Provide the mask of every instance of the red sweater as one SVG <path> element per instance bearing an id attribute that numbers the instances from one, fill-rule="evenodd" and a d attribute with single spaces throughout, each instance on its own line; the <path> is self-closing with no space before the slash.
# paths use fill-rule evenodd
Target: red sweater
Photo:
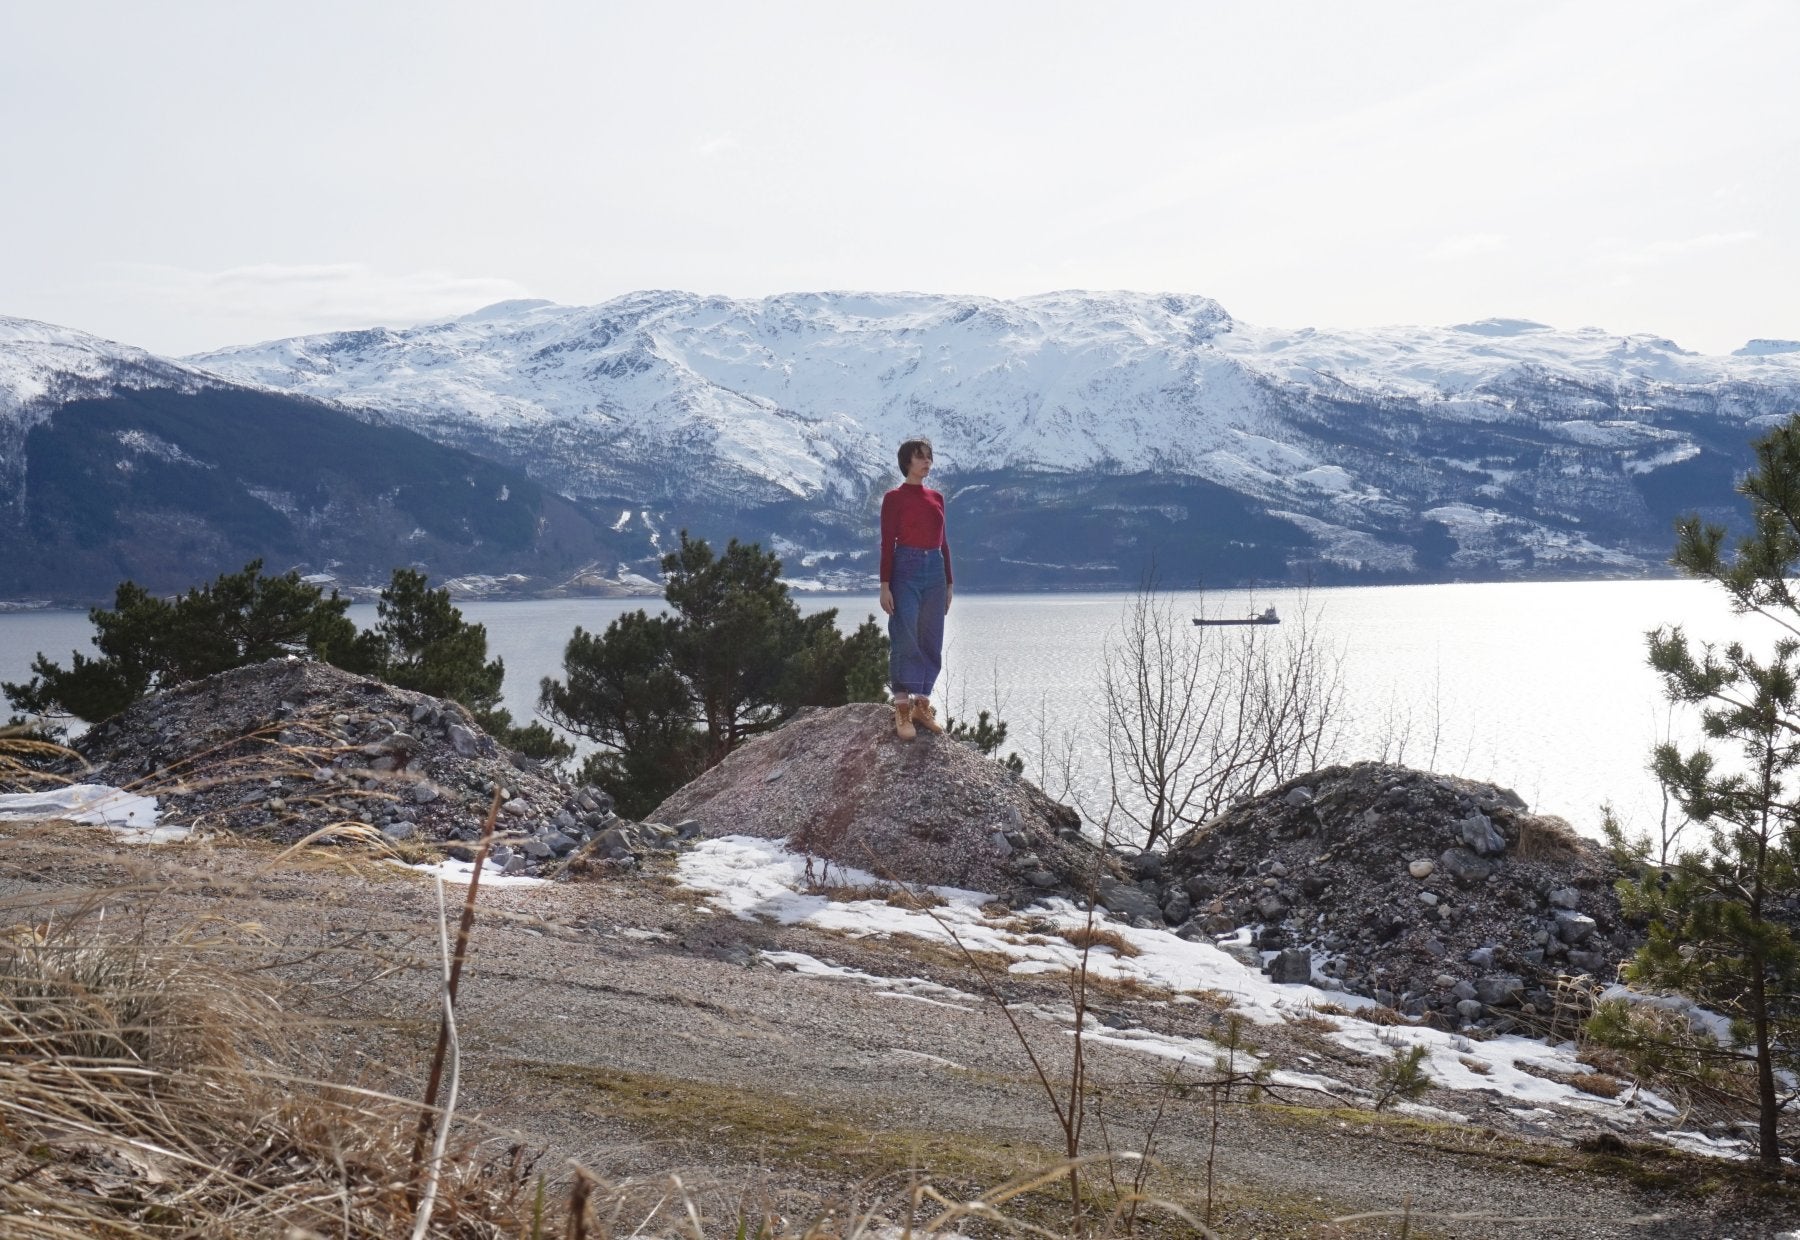
<path id="1" fill-rule="evenodd" d="M 943 554 L 947 584 L 953 582 L 946 528 L 944 500 L 940 492 L 919 485 L 902 485 L 887 492 L 883 497 L 880 527 L 881 550 L 880 581 L 891 582 L 895 544 L 924 549 L 940 549 Z"/>

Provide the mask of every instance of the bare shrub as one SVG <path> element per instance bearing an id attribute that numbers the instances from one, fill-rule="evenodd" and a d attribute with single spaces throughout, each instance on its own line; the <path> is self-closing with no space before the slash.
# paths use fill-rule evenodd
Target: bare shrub
<path id="1" fill-rule="evenodd" d="M 1102 695 L 1112 796 L 1120 815 L 1138 831 L 1146 848 L 1166 843 L 1181 827 L 1204 821 L 1232 803 L 1320 765 L 1334 755 L 1340 739 L 1344 693 L 1341 651 L 1320 635 L 1320 609 L 1304 594 L 1281 625 L 1197 626 L 1151 578 L 1135 593 L 1107 644 L 1102 667 Z"/>

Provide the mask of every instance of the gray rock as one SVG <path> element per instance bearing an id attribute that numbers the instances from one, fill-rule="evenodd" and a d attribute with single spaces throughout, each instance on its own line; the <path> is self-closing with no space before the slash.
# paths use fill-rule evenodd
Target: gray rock
<path id="1" fill-rule="evenodd" d="M 510 846 L 503 844 L 497 844 L 490 849 L 490 857 L 496 865 L 504 867 L 513 856 L 513 851 Z"/>
<path id="2" fill-rule="evenodd" d="M 1043 889 L 1054 888 L 1057 884 L 1057 880 L 1054 874 L 1047 870 L 1040 869 L 1029 872 L 1025 877 L 1026 881 L 1036 888 Z"/>
<path id="3" fill-rule="evenodd" d="M 1607 958 L 1603 953 L 1583 950 L 1572 950 L 1567 953 L 1570 967 L 1591 974 L 1599 974 L 1606 966 Z"/>
<path id="4" fill-rule="evenodd" d="M 562 808 L 554 816 L 552 821 L 557 828 L 565 833 L 577 830 L 579 826 L 578 819 L 566 808 Z"/>
<path id="5" fill-rule="evenodd" d="M 1594 933 L 1597 927 L 1594 919 L 1578 912 L 1573 912 L 1566 909 L 1559 909 L 1556 915 L 1556 928 L 1557 936 L 1562 942 L 1573 946 L 1585 943 Z"/>
<path id="6" fill-rule="evenodd" d="M 576 848 L 576 840 L 559 831 L 554 831 L 543 838 L 543 842 L 549 847 L 553 854 L 559 857 L 565 856 Z"/>
<path id="7" fill-rule="evenodd" d="M 1178 891 L 1162 905 L 1164 918 L 1171 924 L 1179 924 L 1189 919 L 1192 911 L 1192 903 L 1186 893 Z"/>
<path id="8" fill-rule="evenodd" d="M 1011 856 L 1015 850 L 1013 846 L 1007 839 L 1005 834 L 997 831 L 990 835 L 990 841 L 996 853 L 1002 857 Z"/>
<path id="9" fill-rule="evenodd" d="M 477 754 L 479 747 L 478 739 L 472 730 L 460 723 L 451 722 L 446 725 L 446 734 L 453 748 L 460 756 L 471 757 Z"/>
<path id="10" fill-rule="evenodd" d="M 763 775 L 763 782 L 767 783 L 771 783 L 780 779 L 785 775 L 787 766 L 784 762 L 773 766 Z"/>
<path id="11" fill-rule="evenodd" d="M 1555 908 L 1567 910 L 1574 910 L 1578 908 L 1580 903 L 1580 893 L 1578 889 L 1571 887 L 1562 887 L 1551 890 L 1548 897 L 1549 903 Z"/>
<path id="12" fill-rule="evenodd" d="M 1210 935 L 1230 934 L 1238 927 L 1236 922 L 1229 914 L 1219 913 L 1210 915 L 1201 923 L 1203 932 Z"/>
<path id="13" fill-rule="evenodd" d="M 1418 880 L 1422 880 L 1429 877 L 1435 872 L 1436 866 L 1434 862 L 1428 859 L 1422 859 L 1411 862 L 1408 868 L 1411 877 Z"/>
<path id="14" fill-rule="evenodd" d="M 554 855 L 552 848 L 543 840 L 534 837 L 524 840 L 520 845 L 520 850 L 527 856 L 535 860 L 543 860 L 548 859 Z"/>
<path id="15" fill-rule="evenodd" d="M 529 804 L 524 799 L 514 798 L 505 801 L 501 806 L 501 812 L 506 815 L 517 817 L 522 817 L 528 814 L 530 810 Z"/>
<path id="16" fill-rule="evenodd" d="M 632 843 L 625 831 L 618 827 L 613 827 L 603 830 L 597 837 L 597 846 L 604 851 L 611 851 L 615 850 L 630 851 Z"/>
<path id="17" fill-rule="evenodd" d="M 1492 968 L 1495 962 L 1497 949 L 1490 945 L 1485 945 L 1470 951 L 1465 958 L 1467 962 L 1479 969 L 1487 969 Z"/>
<path id="18" fill-rule="evenodd" d="M 404 821 L 398 821 L 382 828 L 382 835 L 390 841 L 397 842 L 412 838 L 417 832 L 417 825 Z"/>
<path id="19" fill-rule="evenodd" d="M 1480 1017 L 1484 1009 L 1480 1002 L 1471 998 L 1466 998 L 1458 1001 L 1455 1005 L 1455 1011 L 1467 1021 L 1474 1021 Z"/>
<path id="20" fill-rule="evenodd" d="M 1270 981 L 1278 983 L 1309 983 L 1312 978 L 1312 953 L 1305 948 L 1285 948 L 1267 965 Z"/>
<path id="21" fill-rule="evenodd" d="M 1157 879 L 1162 872 L 1164 859 L 1162 853 L 1146 850 L 1138 854 L 1130 863 L 1131 872 L 1138 880 Z"/>
<path id="22" fill-rule="evenodd" d="M 1257 905 L 1257 911 L 1263 920 L 1272 922 L 1278 921 L 1288 913 L 1290 906 L 1277 895 L 1271 894 L 1262 898 Z"/>
<path id="23" fill-rule="evenodd" d="M 513 854 L 504 865 L 502 869 L 503 874 L 507 876 L 515 876 L 524 874 L 527 868 L 525 858 Z"/>
<path id="24" fill-rule="evenodd" d="M 1473 1000 L 1476 996 L 1476 989 L 1469 981 L 1463 980 L 1455 983 L 1450 989 L 1451 994 L 1458 1000 Z"/>
<path id="25" fill-rule="evenodd" d="M 1438 904 L 1439 898 L 1435 893 L 1428 891 L 1421 891 L 1416 894 L 1417 901 L 1430 907 L 1434 907 Z"/>
<path id="26" fill-rule="evenodd" d="M 1477 812 L 1457 823 L 1463 842 L 1478 855 L 1485 857 L 1497 856 L 1505 851 L 1506 845 L 1505 840 L 1494 827 L 1490 819 L 1484 814 Z"/>
<path id="27" fill-rule="evenodd" d="M 1524 982 L 1519 976 L 1510 974 L 1490 974 L 1477 979 L 1475 983 L 1477 999 L 1486 1006 L 1495 1007 L 1516 1003 L 1524 989 Z"/>
<path id="28" fill-rule="evenodd" d="M 1446 850 L 1437 860 L 1441 867 L 1459 881 L 1467 883 L 1480 882 L 1489 877 L 1493 871 L 1492 864 L 1481 859 L 1467 848 L 1456 847 Z"/>
<path id="29" fill-rule="evenodd" d="M 416 804 L 429 804 L 437 800 L 441 795 L 439 789 L 429 781 L 420 781 L 412 786 L 410 793 L 412 801 Z"/>
<path id="30" fill-rule="evenodd" d="M 1425 951 L 1434 958 L 1441 959 L 1447 955 L 1447 948 L 1445 944 L 1434 937 L 1430 937 L 1423 942 L 1422 946 Z"/>
<path id="31" fill-rule="evenodd" d="M 1290 807 L 1297 807 L 1309 804 L 1314 800 L 1315 794 L 1312 788 L 1302 786 L 1298 786 L 1289 790 L 1283 799 L 1283 803 Z"/>
<path id="32" fill-rule="evenodd" d="M 1218 949 L 1249 968 L 1261 970 L 1263 963 L 1261 952 L 1253 946 L 1235 940 L 1218 945 Z"/>
<path id="33" fill-rule="evenodd" d="M 701 834 L 702 826 L 699 820 L 690 818 L 678 822 L 675 826 L 677 837 L 682 840 L 691 840 L 696 838 Z"/>
<path id="34" fill-rule="evenodd" d="M 1106 879 L 1101 879 L 1097 892 L 1099 903 L 1110 912 L 1121 917 L 1134 919 L 1140 917 L 1157 924 L 1162 922 L 1162 912 L 1152 897 L 1135 884 Z"/>

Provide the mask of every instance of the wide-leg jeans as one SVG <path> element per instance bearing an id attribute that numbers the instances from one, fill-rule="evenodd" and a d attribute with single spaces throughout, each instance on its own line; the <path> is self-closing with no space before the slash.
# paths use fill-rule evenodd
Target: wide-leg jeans
<path id="1" fill-rule="evenodd" d="M 890 679 L 895 692 L 929 697 L 942 666 L 942 646 L 947 600 L 945 566 L 942 551 L 897 545 L 895 549 L 890 587 L 896 606 L 887 623 L 890 641 Z"/>

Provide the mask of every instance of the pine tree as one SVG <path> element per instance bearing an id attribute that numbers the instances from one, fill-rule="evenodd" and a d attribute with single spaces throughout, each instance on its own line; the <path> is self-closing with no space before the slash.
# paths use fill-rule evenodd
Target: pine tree
<path id="1" fill-rule="evenodd" d="M 543 680 L 539 706 L 557 724 L 600 745 L 583 769 L 584 777 L 606 785 L 627 815 L 643 814 L 750 738 L 780 725 L 799 708 L 885 698 L 887 640 L 871 618 L 846 639 L 837 630 L 835 609 L 802 617 L 780 577 L 780 559 L 756 545 L 730 541 L 722 555 L 682 530 L 679 548 L 661 561 L 670 614 L 627 613 L 598 635 L 578 628 L 564 650 L 564 678 Z"/>
<path id="2" fill-rule="evenodd" d="M 1673 563 L 1688 575 L 1713 582 L 1728 594 L 1735 614 L 1773 621 L 1773 636 L 1760 653 L 1741 640 L 1720 647 L 1693 643 L 1679 627 L 1666 627 L 1649 634 L 1649 658 L 1672 702 L 1697 708 L 1705 740 L 1687 753 L 1669 742 L 1658 746 L 1651 765 L 1681 808 L 1706 833 L 1703 845 L 1677 849 L 1666 866 L 1657 864 L 1646 848 L 1628 849 L 1637 863 L 1636 879 L 1621 886 L 1626 912 L 1648 920 L 1648 940 L 1627 969 L 1627 978 L 1641 985 L 1675 990 L 1732 1018 L 1733 1054 L 1753 1070 L 1758 1108 L 1760 1157 L 1766 1170 L 1780 1166 L 1778 1071 L 1800 1069 L 1800 955 L 1792 931 L 1800 904 L 1797 815 L 1791 780 L 1800 757 L 1800 606 L 1790 583 L 1800 571 L 1800 421 L 1800 415 L 1755 444 L 1756 465 L 1738 487 L 1750 504 L 1751 528 L 1726 555 L 1727 531 L 1691 515 L 1679 521 Z"/>

